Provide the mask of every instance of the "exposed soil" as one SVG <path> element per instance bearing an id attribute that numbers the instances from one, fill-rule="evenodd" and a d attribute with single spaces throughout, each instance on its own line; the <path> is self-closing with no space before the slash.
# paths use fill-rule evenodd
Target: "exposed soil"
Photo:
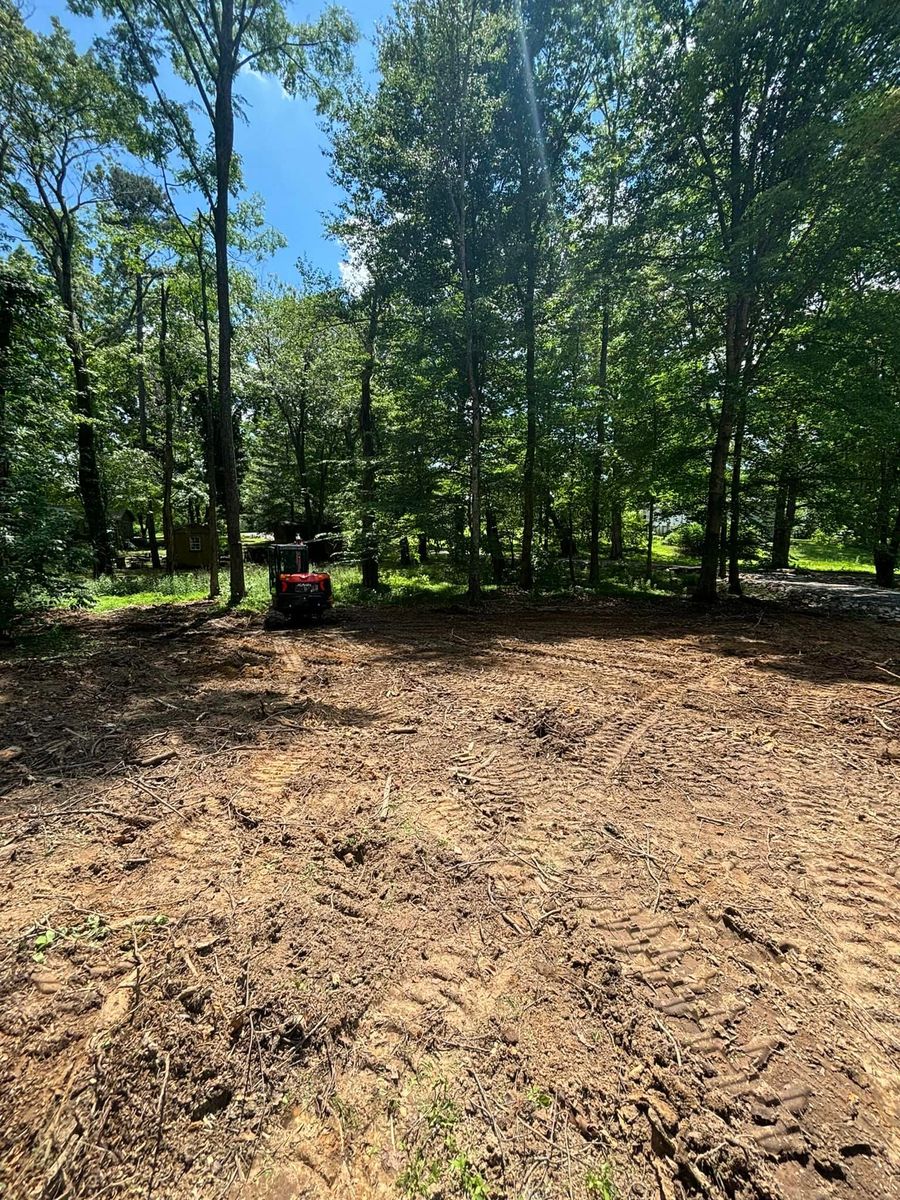
<path id="1" fill-rule="evenodd" d="M 900 633 L 895 626 L 737 609 L 710 617 L 676 605 L 608 603 L 581 607 L 496 609 L 486 616 L 388 609 L 354 613 L 331 627 L 265 633 L 260 622 L 185 609 L 72 618 L 80 640 L 56 658 L 3 663 L 4 723 L 0 780 L 0 1195 L 11 1197 L 291 1197 L 650 1198 L 886 1198 L 900 1195 L 900 941 L 897 840 L 900 805 Z"/>

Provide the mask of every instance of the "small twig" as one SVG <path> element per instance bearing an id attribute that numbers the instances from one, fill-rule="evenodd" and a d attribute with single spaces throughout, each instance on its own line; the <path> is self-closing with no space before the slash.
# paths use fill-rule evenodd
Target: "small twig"
<path id="1" fill-rule="evenodd" d="M 134 956 L 136 967 L 133 991 L 135 1008 L 140 1002 L 141 972 L 145 964 L 137 943 L 137 938 L 136 925 L 132 923 L 130 929 L 132 939 Z"/>
<path id="2" fill-rule="evenodd" d="M 170 1053 L 164 1052 L 165 1063 L 162 1084 L 157 1105 L 157 1128 L 150 1174 L 147 1191 L 148 1200 L 152 1193 L 159 1151 L 162 1141 L 164 1117 L 164 1110 L 167 1088 L 170 1072 Z"/>
<path id="3" fill-rule="evenodd" d="M 674 1048 L 679 1069 L 683 1067 L 682 1057 L 679 1044 L 674 1035 L 662 1022 L 658 1017 L 654 1015 L 654 1022 L 660 1030 L 672 1043 Z"/>
<path id="4" fill-rule="evenodd" d="M 661 884 L 660 877 L 654 874 L 651 866 L 651 862 L 655 861 L 652 857 L 650 851 L 650 836 L 648 832 L 645 854 L 645 863 L 649 875 L 656 884 L 657 889 L 655 899 L 652 908 L 653 913 L 657 912 L 661 894 Z"/>
<path id="5" fill-rule="evenodd" d="M 42 819 L 53 817 L 62 817 L 80 815 L 101 815 L 113 818 L 142 829 L 154 824 L 153 819 L 125 814 L 110 809 L 97 807 L 89 808 L 76 808 L 61 810 L 43 810 L 33 815 Z M 12 820 L 30 814 L 18 813 L 3 815 L 2 820 Z"/>
<path id="6" fill-rule="evenodd" d="M 181 810 L 166 800 L 157 792 L 138 778 L 132 777 L 128 780 L 132 785 L 143 791 L 154 800 L 177 815 L 182 816 Z"/>
<path id="7" fill-rule="evenodd" d="M 390 794 L 393 775 L 389 773 L 386 780 L 384 790 L 382 803 L 379 814 L 379 820 L 384 820 L 388 817 Z"/>
<path id="8" fill-rule="evenodd" d="M 168 750 L 146 758 L 136 760 L 137 765 L 146 768 L 161 765 L 177 755 L 177 750 Z"/>
<path id="9" fill-rule="evenodd" d="M 574 1200 L 574 1195 L 572 1177 L 572 1169 L 571 1152 L 569 1143 L 568 1128 L 568 1121 L 564 1121 L 563 1126 L 564 1143 L 566 1155 L 566 1159 L 569 1200 Z"/>
<path id="10" fill-rule="evenodd" d="M 497 1142 L 504 1188 L 506 1191 L 506 1160 L 503 1145 L 503 1141 L 491 1108 L 478 1075 L 470 1069 L 470 1073 L 477 1087 L 485 1114 L 488 1118 Z"/>

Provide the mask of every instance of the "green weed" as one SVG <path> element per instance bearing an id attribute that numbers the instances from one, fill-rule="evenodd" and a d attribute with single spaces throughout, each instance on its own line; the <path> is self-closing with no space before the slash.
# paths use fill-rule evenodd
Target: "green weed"
<path id="1" fill-rule="evenodd" d="M 552 1097 L 545 1091 L 536 1085 L 532 1085 L 526 1092 L 526 1097 L 528 1101 L 535 1109 L 548 1108 L 552 1105 Z"/>
<path id="2" fill-rule="evenodd" d="M 417 1150 L 398 1179 L 397 1185 L 402 1195 L 412 1200 L 427 1197 L 433 1186 L 437 1184 L 441 1177 L 441 1169 L 438 1163 L 429 1161 L 421 1150 Z"/>
<path id="3" fill-rule="evenodd" d="M 589 1170 L 585 1178 L 585 1190 L 590 1200 L 616 1200 L 619 1194 L 614 1181 L 612 1165 L 608 1162 L 603 1164 L 599 1168 Z"/>
<path id="4" fill-rule="evenodd" d="M 491 1190 L 484 1177 L 472 1161 L 461 1134 L 463 1113 L 445 1078 L 433 1076 L 427 1064 L 420 1072 L 420 1079 L 433 1079 L 431 1094 L 423 1112 L 428 1132 L 422 1145 L 410 1150 L 409 1161 L 398 1182 L 402 1194 L 410 1200 L 439 1195 L 460 1200 L 490 1200 Z"/>
<path id="5" fill-rule="evenodd" d="M 98 941 L 104 939 L 109 934 L 109 929 L 104 920 L 99 914 L 89 914 L 82 924 L 73 926 L 45 927 L 39 930 L 33 938 L 31 953 L 32 960 L 39 963 L 45 962 L 47 952 L 53 947 L 66 940 Z"/>
<path id="6" fill-rule="evenodd" d="M 448 1093 L 446 1083 L 442 1080 L 427 1113 L 426 1118 L 431 1129 L 446 1135 L 455 1129 L 460 1120 L 460 1112 L 455 1102 Z"/>
<path id="7" fill-rule="evenodd" d="M 465 1151 L 457 1154 L 451 1161 L 449 1165 L 449 1172 L 461 1195 L 468 1200 L 489 1200 L 490 1194 L 489 1188 L 483 1177 L 471 1163 Z"/>

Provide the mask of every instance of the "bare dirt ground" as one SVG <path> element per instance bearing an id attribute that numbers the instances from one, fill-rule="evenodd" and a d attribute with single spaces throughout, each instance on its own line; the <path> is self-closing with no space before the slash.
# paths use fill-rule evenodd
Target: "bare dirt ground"
<path id="1" fill-rule="evenodd" d="M 192 622 L 198 608 L 71 618 L 80 640 L 52 657 L 3 663 L 4 759 L 0 774 L 0 1195 L 18 1197 L 442 1198 L 886 1198 L 900 1195 L 900 941 L 897 844 L 900 801 L 900 631 L 873 623 L 731 609 L 712 618 L 675 605 L 609 603 L 582 607 L 497 609 L 487 615 L 389 609 L 351 613 L 335 626 L 273 634 L 236 616 Z"/>

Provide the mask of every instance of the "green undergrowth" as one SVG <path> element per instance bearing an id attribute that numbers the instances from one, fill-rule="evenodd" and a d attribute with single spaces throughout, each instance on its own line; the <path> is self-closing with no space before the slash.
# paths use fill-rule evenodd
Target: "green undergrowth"
<path id="1" fill-rule="evenodd" d="M 536 564 L 536 585 L 532 598 L 538 601 L 550 599 L 605 597 L 661 597 L 687 594 L 697 579 L 690 570 L 672 571 L 672 567 L 699 567 L 699 563 L 680 546 L 661 539 L 655 544 L 651 577 L 647 580 L 645 554 L 638 548 L 631 550 L 622 561 L 603 560 L 598 585 L 587 587 L 587 563 L 578 560 L 574 565 L 575 584 L 568 561 L 550 559 Z M 449 605 L 466 603 L 466 573 L 445 559 L 406 567 L 384 563 L 378 589 L 363 589 L 358 565 L 338 564 L 330 568 L 336 606 L 423 605 Z M 114 576 L 95 580 L 80 578 L 73 590 L 73 599 L 66 607 L 80 607 L 100 613 L 126 608 L 188 603 L 206 600 L 209 591 L 207 572 L 180 572 L 168 577 L 163 571 L 121 571 Z M 821 534 L 792 544 L 791 565 L 805 570 L 874 572 L 870 554 L 863 548 L 851 546 Z M 236 608 L 242 613 L 264 613 L 270 604 L 268 573 L 264 566 L 245 565 L 246 595 Z M 485 599 L 516 592 L 513 572 L 502 590 L 485 582 Z M 224 611 L 227 607 L 228 577 L 227 568 L 220 572 L 222 595 L 216 603 Z M 746 562 L 743 569 L 752 570 L 761 563 Z"/>
<path id="2" fill-rule="evenodd" d="M 170 603 L 181 603 L 203 599 L 208 595 L 208 572 L 179 572 L 169 576 L 161 571 L 120 571 L 116 575 L 85 581 L 83 585 L 86 595 L 86 607 L 94 611 L 103 612 L 131 606 L 149 606 Z"/>

